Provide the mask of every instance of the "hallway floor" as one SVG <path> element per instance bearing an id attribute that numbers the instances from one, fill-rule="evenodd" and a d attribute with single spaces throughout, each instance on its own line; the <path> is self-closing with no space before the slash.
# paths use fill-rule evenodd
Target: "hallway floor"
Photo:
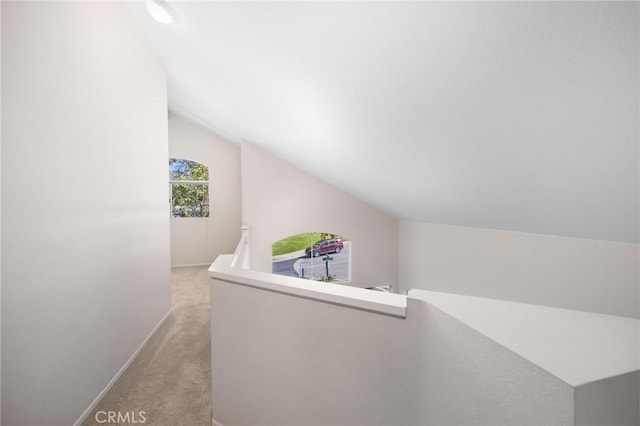
<path id="1" fill-rule="evenodd" d="M 141 423 L 160 426 L 172 425 L 191 426 L 208 426 L 212 423 L 211 390 L 210 311 L 209 280 L 206 267 L 172 268 L 172 313 L 145 346 L 135 360 L 84 422 L 84 426 L 105 424 L 106 414 L 98 412 L 119 411 L 123 416 L 128 414 L 130 420 L 119 424 Z M 146 420 L 142 422 L 141 411 Z"/>

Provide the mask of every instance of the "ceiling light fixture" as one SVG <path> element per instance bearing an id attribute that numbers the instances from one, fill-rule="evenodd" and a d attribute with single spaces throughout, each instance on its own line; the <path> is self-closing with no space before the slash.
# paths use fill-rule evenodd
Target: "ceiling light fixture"
<path id="1" fill-rule="evenodd" d="M 155 20 L 163 24 L 168 24 L 177 21 L 177 15 L 173 8 L 170 6 L 166 0 L 146 0 L 146 6 L 149 13 Z"/>

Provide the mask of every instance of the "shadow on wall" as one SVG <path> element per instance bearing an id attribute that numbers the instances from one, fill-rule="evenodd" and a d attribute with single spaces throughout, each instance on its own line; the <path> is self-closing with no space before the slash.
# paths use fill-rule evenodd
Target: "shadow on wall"
<path id="1" fill-rule="evenodd" d="M 288 237 L 272 243 L 272 273 L 282 275 L 302 278 L 319 281 L 344 282 L 351 282 L 351 241 L 339 234 L 324 232 L 307 232 Z"/>

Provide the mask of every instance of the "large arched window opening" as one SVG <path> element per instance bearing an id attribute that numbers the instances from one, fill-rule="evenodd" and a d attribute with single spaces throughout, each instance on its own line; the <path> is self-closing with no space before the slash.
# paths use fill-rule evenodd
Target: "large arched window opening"
<path id="1" fill-rule="evenodd" d="M 209 217 L 210 208 L 209 201 L 209 172 L 207 166 L 190 160 L 179 158 L 169 158 L 169 172 L 171 217 L 176 218 L 182 218 L 189 217 L 194 218 L 205 217 Z"/>

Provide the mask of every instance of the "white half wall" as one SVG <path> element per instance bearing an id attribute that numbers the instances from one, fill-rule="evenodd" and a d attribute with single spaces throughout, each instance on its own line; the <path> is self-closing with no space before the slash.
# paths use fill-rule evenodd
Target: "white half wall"
<path id="1" fill-rule="evenodd" d="M 343 192 L 302 170 L 249 143 L 241 143 L 242 215 L 243 223 L 250 225 L 250 239 L 251 269 L 267 272 L 271 272 L 271 244 L 285 237 L 304 232 L 330 232 L 342 235 L 351 240 L 351 285 L 362 287 L 393 284 L 395 290 L 398 280 L 398 220 L 387 214 Z M 341 173 L 327 164 L 327 173 Z"/>
<path id="2" fill-rule="evenodd" d="M 415 312 L 422 327 L 421 332 L 414 340 L 421 356 L 422 399 L 419 408 L 423 425 L 451 426 L 460 425 L 498 425 L 565 426 L 573 424 L 574 412 L 573 388 L 566 383 L 480 333 L 428 303 L 419 307 L 418 302 L 408 299 L 408 318 Z"/>
<path id="3" fill-rule="evenodd" d="M 633 372 L 597 381 L 580 386 L 575 389 L 575 426 L 635 426 L 640 424 L 640 371 Z"/>
<path id="4" fill-rule="evenodd" d="M 170 309 L 169 215 L 167 209 L 167 101 L 165 72 L 131 23 L 118 2 L 2 2 L 2 423 L 9 425 L 35 425 L 68 426 L 75 423 Z"/>
<path id="5" fill-rule="evenodd" d="M 399 257 L 400 271 L 400 287 L 405 290 L 413 288 L 469 295 L 637 318 L 640 312 L 639 246 L 635 244 L 599 241 L 491 230 L 401 220 Z"/>
<path id="6" fill-rule="evenodd" d="M 222 138 L 210 131 L 174 112 L 169 112 L 169 156 L 196 161 L 209 167 L 210 214 L 209 218 L 171 218 L 171 266 L 202 264 L 211 264 L 219 254 L 232 253 L 240 237 L 241 216 L 240 205 L 240 147 Z"/>
<path id="7" fill-rule="evenodd" d="M 211 286 L 213 411 L 214 420 L 223 425 L 418 425 L 573 425 L 573 388 L 502 346 L 424 301 L 407 298 L 407 318 L 402 319 L 352 308 L 214 279 Z"/>

